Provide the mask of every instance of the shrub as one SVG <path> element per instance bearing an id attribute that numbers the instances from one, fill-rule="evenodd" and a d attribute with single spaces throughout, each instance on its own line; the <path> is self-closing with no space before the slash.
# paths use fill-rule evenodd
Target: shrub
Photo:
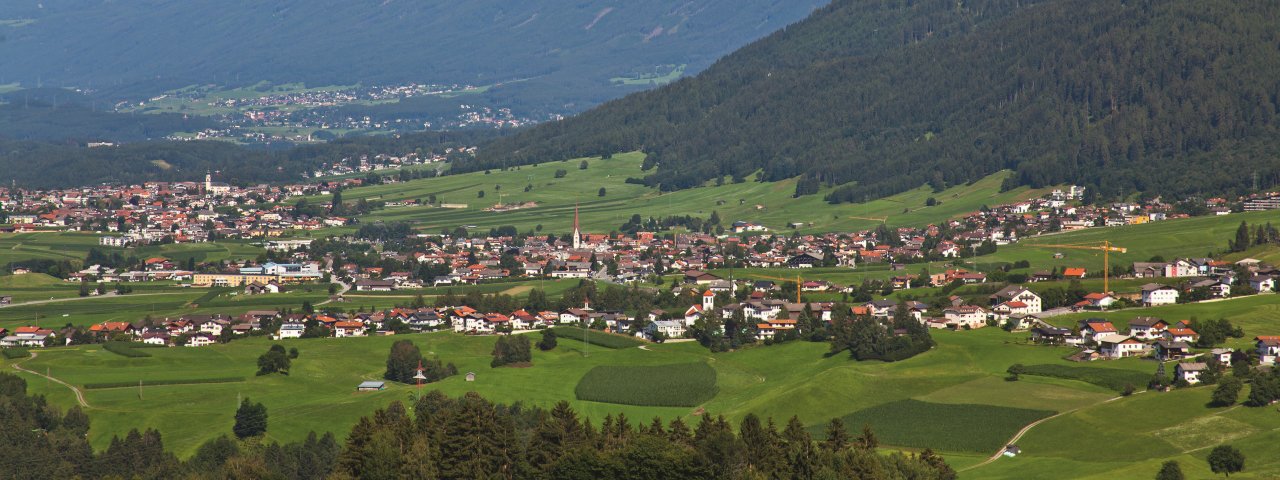
<path id="1" fill-rule="evenodd" d="M 542 338 L 537 344 L 538 348 L 543 351 L 549 351 L 555 349 L 558 344 L 555 331 L 549 329 L 542 331 Z"/>
<path id="2" fill-rule="evenodd" d="M 576 397 L 581 400 L 630 405 L 653 406 L 694 407 L 712 399 L 718 391 L 716 371 L 704 362 L 655 366 L 598 366 L 589 371 L 580 381 L 575 389 Z"/>
<path id="3" fill-rule="evenodd" d="M 515 336 L 499 336 L 496 341 L 492 356 L 491 367 L 497 367 L 512 364 L 527 364 L 532 361 L 530 343 L 526 335 L 517 335 Z"/>

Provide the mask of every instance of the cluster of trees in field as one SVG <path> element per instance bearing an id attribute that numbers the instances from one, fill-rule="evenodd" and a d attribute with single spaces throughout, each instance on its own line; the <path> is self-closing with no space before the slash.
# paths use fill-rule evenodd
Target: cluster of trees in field
<path id="1" fill-rule="evenodd" d="M 1263 188 L 1280 183 L 1280 160 L 1272 156 L 1280 128 L 1279 84 L 1270 73 L 1280 66 L 1280 53 L 1273 48 L 1280 23 L 1280 5 L 1263 0 L 1194 2 L 1079 0 L 1051 2 L 996 0 L 967 1 L 961 9 L 951 1 L 873 2 L 833 1 L 814 16 L 728 56 L 697 77 L 618 100 L 564 121 L 545 124 L 492 143 L 457 170 L 464 171 L 635 150 L 647 152 L 645 183 L 666 190 L 693 188 L 715 178 L 775 180 L 798 177 L 797 195 L 818 193 L 820 185 L 837 187 L 826 196 L 830 202 L 862 202 L 929 184 L 936 189 L 971 182 L 1005 168 L 1016 172 L 1006 185 L 1050 186 L 1066 182 L 1087 185 L 1108 197 L 1147 191 L 1178 195 L 1251 190 L 1255 171 Z"/>
<path id="2" fill-rule="evenodd" d="M 904 304 L 900 304 L 888 322 L 869 316 L 853 316 L 847 307 L 833 310 L 833 320 L 830 329 L 831 354 L 848 351 L 851 358 L 861 361 L 868 360 L 896 361 L 905 359 L 930 350 L 935 344 L 926 326 L 912 316 Z"/>
<path id="3" fill-rule="evenodd" d="M 24 379 L 0 372 L 0 434 L 0 466 L 24 479 L 100 478 L 242 478 L 307 480 L 363 478 L 370 479 L 418 478 L 427 479 L 493 478 L 622 479 L 873 478 L 956 479 L 956 473 L 934 452 L 880 454 L 870 431 L 853 439 L 837 418 L 828 426 L 825 441 L 815 442 L 798 418 L 792 417 L 780 431 L 774 421 L 748 414 L 736 429 L 721 416 L 703 415 L 695 427 L 680 420 L 635 423 L 624 415 L 606 416 L 600 424 L 581 417 L 563 401 L 551 409 L 491 403 L 473 392 L 455 399 L 434 390 L 416 399 L 409 409 L 398 401 L 359 420 L 342 445 L 330 434 L 308 436 L 304 441 L 284 444 L 263 439 L 267 418 L 266 408 L 245 398 L 236 413 L 235 440 L 225 435 L 206 442 L 186 462 L 165 451 L 160 432 L 132 430 L 122 438 L 114 438 L 106 450 L 95 453 L 86 440 L 90 419 L 77 407 L 64 412 L 47 404 L 42 396 L 28 396 Z"/>
<path id="4" fill-rule="evenodd" d="M 526 366 L 531 364 L 532 358 L 531 342 L 526 335 L 504 335 L 497 337 L 492 354 L 493 358 L 491 362 L 491 367 L 497 367 L 509 365 L 516 366 Z"/>
<path id="5" fill-rule="evenodd" d="M 408 384 L 417 383 L 415 377 L 420 367 L 425 378 L 424 383 L 432 383 L 457 374 L 458 370 L 452 363 L 444 364 L 437 358 L 425 358 L 412 340 L 398 340 L 393 344 L 389 353 L 383 378 L 391 381 Z"/>

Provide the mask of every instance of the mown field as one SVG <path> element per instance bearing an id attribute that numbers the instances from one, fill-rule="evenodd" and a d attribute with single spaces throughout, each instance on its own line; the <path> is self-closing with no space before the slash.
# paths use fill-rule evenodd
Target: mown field
<path id="1" fill-rule="evenodd" d="M 856 434 L 864 426 L 870 426 L 880 441 L 892 445 L 960 452 L 989 453 L 1001 448 L 1015 433 L 1028 424 L 1056 413 L 1051 411 L 988 405 L 932 403 L 909 399 L 884 404 L 859 411 L 841 418 L 847 428 Z M 822 434 L 821 427 L 813 429 L 815 434 Z"/>
<path id="2" fill-rule="evenodd" d="M 575 389 L 576 399 L 626 405 L 651 406 L 695 407 L 713 398 L 716 393 L 716 371 L 704 362 L 654 366 L 598 366 L 593 368 L 580 380 Z"/>

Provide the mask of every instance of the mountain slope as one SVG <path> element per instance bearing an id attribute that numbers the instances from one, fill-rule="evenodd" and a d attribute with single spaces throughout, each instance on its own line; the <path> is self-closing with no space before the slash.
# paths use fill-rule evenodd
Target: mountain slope
<path id="1" fill-rule="evenodd" d="M 513 88 L 552 92 L 545 101 L 566 104 L 592 103 L 644 87 L 617 87 L 608 80 L 653 70 L 656 66 L 688 64 L 689 71 L 700 71 L 726 52 L 807 15 L 824 0 L 668 0 L 637 2 L 609 0 L 543 0 L 539 1 L 475 0 L 452 2 L 392 0 L 283 0 L 268 2 L 252 0 L 143 0 L 120 2 L 93 0 L 11 0 L 0 14 L 0 64 L 23 67 L 4 71 L 0 82 L 70 86 L 144 95 L 196 83 L 251 84 L 262 81 L 327 85 L 407 83 L 458 83 L 484 85 L 520 79 L 536 79 Z"/>
<path id="2" fill-rule="evenodd" d="M 1015 182 L 1038 186 L 1067 181 L 1093 185 L 1109 195 L 1145 191 L 1176 194 L 1217 193 L 1250 187 L 1250 173 L 1257 171 L 1264 187 L 1280 183 L 1280 162 L 1272 154 L 1280 144 L 1276 113 L 1280 102 L 1280 3 L 1257 0 L 1144 0 L 1125 2 L 1102 0 L 872 2 L 839 0 L 802 22 L 731 54 L 695 78 L 621 99 L 560 123 L 546 124 L 491 144 L 466 170 L 639 149 L 650 154 L 649 165 L 657 168 L 643 181 L 666 189 L 687 188 L 724 175 L 741 181 L 758 171 L 765 181 L 804 175 L 797 193 L 815 192 L 818 182 L 843 185 L 828 197 L 833 201 L 865 201 L 930 183 L 937 187 L 971 181 L 1004 168 L 1016 169 Z"/>

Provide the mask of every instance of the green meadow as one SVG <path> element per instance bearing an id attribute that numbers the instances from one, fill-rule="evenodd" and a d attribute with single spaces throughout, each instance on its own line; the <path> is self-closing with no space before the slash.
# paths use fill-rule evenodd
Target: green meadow
<path id="1" fill-rule="evenodd" d="M 998 173 L 969 185 L 960 185 L 935 194 L 927 186 L 868 203 L 831 205 L 821 199 L 827 191 L 794 199 L 795 180 L 763 183 L 751 181 L 735 184 L 731 182 L 668 193 L 640 185 L 625 183 L 628 178 L 644 177 L 642 153 L 625 153 L 606 159 L 586 159 L 588 170 L 578 169 L 582 159 L 480 172 L 349 189 L 342 193 L 345 203 L 360 199 L 391 201 L 417 199 L 426 202 L 432 194 L 441 203 L 466 204 L 466 208 L 448 209 L 426 206 L 386 208 L 361 219 L 365 221 L 407 221 L 430 233 L 470 225 L 483 231 L 508 224 L 525 231 L 534 231 L 540 224 L 544 232 L 566 233 L 571 229 L 575 204 L 579 209 L 583 231 L 603 234 L 618 229 L 634 215 L 651 216 L 689 215 L 707 218 L 716 210 L 726 226 L 738 219 L 763 224 L 775 232 L 790 233 L 789 223 L 801 222 L 803 232 L 848 231 L 872 228 L 886 220 L 891 225 L 924 225 L 973 212 L 985 205 L 996 205 L 1036 196 L 1044 192 L 1021 188 L 1001 193 L 998 188 L 1008 172 Z M 500 202 L 504 204 L 537 203 L 537 207 L 497 213 L 483 210 Z M 924 206 L 931 196 L 942 203 L 932 207 Z M 328 196 L 316 196 L 312 201 L 329 202 Z M 556 178 L 556 170 L 565 170 L 564 178 Z"/>

